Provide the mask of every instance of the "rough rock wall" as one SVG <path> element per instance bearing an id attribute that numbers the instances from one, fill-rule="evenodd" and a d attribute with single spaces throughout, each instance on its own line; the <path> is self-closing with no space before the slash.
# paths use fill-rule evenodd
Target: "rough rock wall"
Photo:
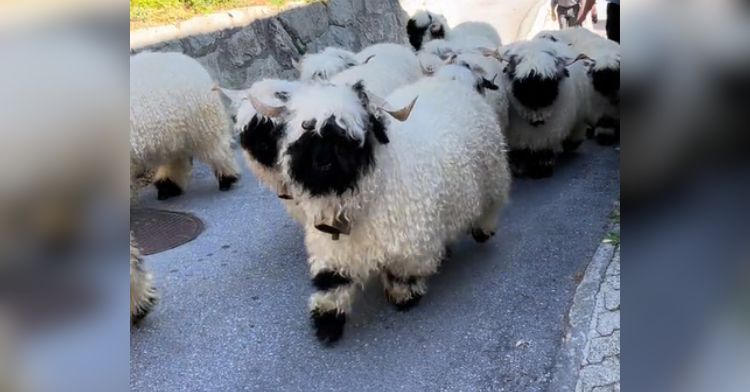
<path id="1" fill-rule="evenodd" d="M 297 74 L 292 65 L 292 59 L 328 46 L 337 46 L 356 51 L 373 43 L 384 42 L 406 43 L 405 27 L 408 17 L 399 4 L 399 0 L 330 0 L 317 2 L 279 11 L 275 13 L 264 7 L 235 11 L 193 19 L 176 26 L 168 26 L 169 31 L 153 29 L 149 32 L 139 31 L 131 33 L 131 51 L 174 51 L 182 52 L 196 59 L 204 65 L 215 80 L 224 87 L 236 89 L 249 87 L 254 81 L 267 77 L 294 78 Z M 143 46 L 140 42 L 158 41 L 160 36 L 176 38 Z M 238 22 L 243 16 L 248 22 L 237 27 Z M 192 32 L 211 30 L 205 34 Z M 147 34 L 148 40 L 139 38 Z M 254 14 L 248 18 L 248 12 Z"/>

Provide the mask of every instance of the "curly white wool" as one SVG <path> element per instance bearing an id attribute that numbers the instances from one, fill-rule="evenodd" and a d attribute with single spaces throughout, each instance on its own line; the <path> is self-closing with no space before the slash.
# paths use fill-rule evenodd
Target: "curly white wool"
<path id="1" fill-rule="evenodd" d="M 343 85 L 352 85 L 362 80 L 366 88 L 371 92 L 379 96 L 384 97 L 400 87 L 414 82 L 422 75 L 418 60 L 414 52 L 395 49 L 389 44 L 384 44 L 370 50 L 372 51 L 382 50 L 385 54 L 381 56 L 376 55 L 368 62 L 348 69 L 331 78 L 331 83 Z"/>
<path id="2" fill-rule="evenodd" d="M 509 105 L 505 83 L 502 72 L 502 64 L 496 59 L 477 52 L 465 52 L 458 55 L 454 61 L 458 64 L 466 64 L 472 68 L 482 70 L 484 78 L 498 86 L 498 90 L 486 90 L 484 93 L 485 99 L 491 107 L 495 110 L 501 129 L 507 130 L 509 123 L 509 113 L 508 115 Z"/>
<path id="3" fill-rule="evenodd" d="M 146 52 L 130 57 L 130 144 L 131 178 L 151 168 L 158 167 L 156 179 L 169 178 L 184 190 L 189 178 L 191 156 L 210 165 L 218 176 L 238 176 L 239 172 L 231 148 L 230 120 L 225 108 L 209 74 L 196 60 L 179 53 L 156 53 Z"/>
<path id="4" fill-rule="evenodd" d="M 291 182 L 289 157 L 282 152 L 282 171 L 292 184 L 292 191 L 309 218 L 341 206 L 353 223 L 350 234 L 334 242 L 329 235 L 317 230 L 309 219 L 305 227 L 305 240 L 312 275 L 324 270 L 337 271 L 353 280 L 352 285 L 328 291 L 320 291 L 311 297 L 311 310 L 349 312 L 355 288 L 363 284 L 371 273 L 386 270 L 400 276 L 419 276 L 419 281 L 402 301 L 427 290 L 424 279 L 436 271 L 447 245 L 471 228 L 477 228 L 488 234 L 494 233 L 500 209 L 506 202 L 511 180 L 506 160 L 504 139 L 492 109 L 472 87 L 456 81 L 439 78 L 423 78 L 415 83 L 398 89 L 386 99 L 394 107 L 405 107 L 418 95 L 418 101 L 406 122 L 384 119 L 390 143 L 374 145 L 374 169 L 359 180 L 357 191 L 349 191 L 340 196 L 310 197 L 303 188 Z M 310 116 L 321 119 L 334 114 L 348 127 L 357 124 L 349 133 L 357 137 L 361 135 L 356 118 L 367 115 L 354 92 L 345 86 L 308 86 L 309 92 L 300 92 L 288 104 L 293 117 L 289 124 L 292 129 L 282 144 L 289 146 L 305 132 L 298 123 Z M 308 108 L 311 97 L 330 97 L 316 109 Z"/>
<path id="5" fill-rule="evenodd" d="M 357 64 L 354 53 L 345 49 L 334 47 L 326 47 L 322 52 L 305 55 L 296 66 L 300 73 L 300 80 L 327 80 L 342 71 Z"/>

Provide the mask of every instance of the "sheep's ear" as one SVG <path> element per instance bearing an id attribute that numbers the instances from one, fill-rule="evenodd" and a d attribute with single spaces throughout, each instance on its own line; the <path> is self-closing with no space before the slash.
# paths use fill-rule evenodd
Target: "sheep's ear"
<path id="1" fill-rule="evenodd" d="M 490 80 L 489 80 L 483 77 L 480 86 L 483 88 L 491 90 L 498 90 L 499 88 L 494 82 L 496 75 L 491 82 Z"/>
<path id="2" fill-rule="evenodd" d="M 365 107 L 369 111 L 370 98 L 365 88 L 363 80 L 359 80 L 351 87 L 357 95 L 363 107 Z"/>
<path id="3" fill-rule="evenodd" d="M 298 71 L 301 71 L 301 60 L 295 59 L 297 58 L 292 58 L 292 64 L 294 68 Z"/>

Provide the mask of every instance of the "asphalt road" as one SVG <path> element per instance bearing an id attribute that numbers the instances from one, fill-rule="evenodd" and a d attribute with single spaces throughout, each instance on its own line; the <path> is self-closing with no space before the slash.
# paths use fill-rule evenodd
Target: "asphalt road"
<path id="1" fill-rule="evenodd" d="M 165 202 L 156 201 L 152 188 L 141 194 L 143 206 L 193 212 L 205 221 L 207 230 L 194 241 L 146 259 L 157 280 L 162 299 L 155 312 L 131 332 L 130 389 L 141 391 L 315 391 L 426 391 L 449 390 L 476 391 L 545 391 L 562 337 L 564 320 L 576 286 L 576 274 L 583 271 L 605 233 L 609 213 L 619 195 L 619 152 L 587 141 L 578 154 L 563 162 L 553 178 L 541 180 L 516 180 L 497 235 L 486 244 L 476 244 L 468 236 L 453 248 L 453 256 L 430 282 L 430 290 L 417 307 L 406 313 L 398 312 L 386 302 L 376 280 L 359 299 L 342 338 L 333 348 L 320 345 L 314 337 L 307 315 L 307 299 L 313 290 L 309 281 L 301 229 L 288 217 L 274 195 L 261 187 L 247 170 L 237 188 L 229 192 L 218 192 L 215 180 L 205 167 L 198 167 L 187 195 Z"/>

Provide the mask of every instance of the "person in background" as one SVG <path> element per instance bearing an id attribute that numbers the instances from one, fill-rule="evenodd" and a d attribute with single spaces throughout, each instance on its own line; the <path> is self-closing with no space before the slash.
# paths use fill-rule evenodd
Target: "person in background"
<path id="1" fill-rule="evenodd" d="M 580 10 L 580 0 L 551 0 L 551 15 L 552 19 L 557 21 L 561 30 L 567 27 L 578 26 L 582 23 L 578 21 L 577 16 Z"/>
<path id="2" fill-rule="evenodd" d="M 608 38 L 619 43 L 620 41 L 620 0 L 608 0 L 607 9 L 607 13 L 606 30 Z M 577 23 L 580 24 L 584 21 L 588 13 L 594 6 L 596 0 L 585 0 L 583 8 L 578 17 Z"/>

